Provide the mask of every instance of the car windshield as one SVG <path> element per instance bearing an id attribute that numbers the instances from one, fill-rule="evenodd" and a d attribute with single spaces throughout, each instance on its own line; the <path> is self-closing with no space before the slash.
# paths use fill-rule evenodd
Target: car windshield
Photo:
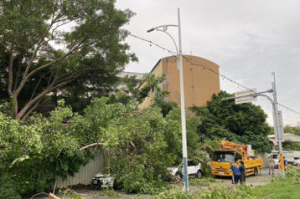
<path id="1" fill-rule="evenodd" d="M 223 162 L 233 162 L 234 158 L 234 154 L 233 153 L 223 152 L 214 152 L 212 156 L 212 161 Z"/>

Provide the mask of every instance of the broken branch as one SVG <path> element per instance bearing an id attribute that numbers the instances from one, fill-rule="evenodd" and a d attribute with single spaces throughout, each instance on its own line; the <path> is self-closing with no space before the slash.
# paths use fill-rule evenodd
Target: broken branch
<path id="1" fill-rule="evenodd" d="M 94 146 L 98 146 L 101 145 L 101 146 L 105 144 L 103 143 L 92 143 L 94 144 L 90 144 L 85 146 L 79 149 L 81 150 L 81 151 Z"/>

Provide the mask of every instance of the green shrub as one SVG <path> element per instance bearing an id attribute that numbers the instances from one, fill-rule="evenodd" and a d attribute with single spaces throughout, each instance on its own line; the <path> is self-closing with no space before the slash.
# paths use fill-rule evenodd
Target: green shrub
<path id="1" fill-rule="evenodd" d="M 193 193 L 189 193 L 187 194 L 182 190 L 176 188 L 172 188 L 174 189 L 171 189 L 165 192 L 163 192 L 154 198 L 157 199 L 196 199 L 196 195 Z"/>
<path id="2" fill-rule="evenodd" d="M 200 179 L 196 178 L 190 178 L 189 183 L 191 183 L 189 184 L 193 186 L 197 186 L 201 187 L 204 186 L 209 186 L 211 183 L 216 181 L 215 178 L 204 178 Z"/>
<path id="3" fill-rule="evenodd" d="M 288 179 L 291 183 L 296 184 L 300 184 L 300 169 L 290 166 L 288 166 L 286 171 L 286 175 L 287 181 Z"/>
<path id="4" fill-rule="evenodd" d="M 121 195 L 114 190 L 112 189 L 106 189 L 100 192 L 102 193 L 98 194 L 102 196 L 107 196 L 111 198 L 119 198 L 120 196 Z"/>
<path id="5" fill-rule="evenodd" d="M 171 189 L 158 195 L 156 198 L 167 199 L 220 199 L 256 199 L 252 192 L 252 188 L 244 185 L 235 187 L 231 186 L 211 185 L 206 189 L 204 189 L 198 192 L 191 192 L 187 194 L 186 195 L 184 191 L 177 189 Z"/>
<path id="6" fill-rule="evenodd" d="M 7 176 L 0 176 L 0 199 L 21 199 L 21 197 L 18 192 L 17 189 L 16 183 L 10 178 Z"/>
<path id="7" fill-rule="evenodd" d="M 79 150 L 80 144 L 76 138 L 68 132 L 68 127 L 63 125 L 64 121 L 73 115 L 71 109 L 64 107 L 59 107 L 53 111 L 47 119 L 40 116 L 34 116 L 30 118 L 25 122 L 12 119 L 0 112 L 0 177 L 5 174 L 5 178 L 10 180 L 6 183 L 1 185 L 1 190 L 3 186 L 10 186 L 9 184 L 12 180 L 14 185 L 17 188 L 16 193 L 23 195 L 30 195 L 35 193 L 52 189 L 54 185 L 57 176 L 65 177 L 73 174 L 79 169 L 80 165 L 85 163 L 89 155 Z"/>

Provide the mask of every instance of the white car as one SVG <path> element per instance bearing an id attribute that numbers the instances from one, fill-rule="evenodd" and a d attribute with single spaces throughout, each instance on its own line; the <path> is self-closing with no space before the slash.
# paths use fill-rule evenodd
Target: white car
<path id="1" fill-rule="evenodd" d="M 95 186 L 96 189 L 105 188 L 113 188 L 114 184 L 114 177 L 109 174 L 105 174 L 99 173 L 97 174 L 96 174 L 94 178 L 92 180 L 92 185 Z"/>
<path id="2" fill-rule="evenodd" d="M 293 163 L 294 166 L 299 166 L 300 164 L 300 157 L 295 157 Z"/>
<path id="3" fill-rule="evenodd" d="M 199 162 L 198 164 L 191 160 L 188 160 L 188 166 L 187 171 L 188 169 L 188 175 L 191 176 L 196 176 L 197 178 L 201 178 L 203 176 L 203 172 L 201 163 Z M 175 176 L 180 179 L 181 178 L 183 177 L 183 167 L 181 163 L 178 167 L 170 167 L 167 169 L 171 175 Z"/>

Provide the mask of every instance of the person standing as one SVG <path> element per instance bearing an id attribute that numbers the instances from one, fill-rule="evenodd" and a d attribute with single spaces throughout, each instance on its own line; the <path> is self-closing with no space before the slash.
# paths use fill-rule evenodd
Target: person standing
<path id="1" fill-rule="evenodd" d="M 240 176 L 240 184 L 245 184 L 246 178 L 246 170 L 245 172 L 246 169 L 244 165 L 244 162 L 242 161 L 241 160 L 239 168 Z"/>
<path id="2" fill-rule="evenodd" d="M 274 174 L 275 161 L 272 155 L 270 155 L 269 160 L 269 175 L 271 175 L 271 171 L 273 176 Z"/>
<path id="3" fill-rule="evenodd" d="M 286 170 L 288 165 L 287 160 L 284 156 L 284 160 L 285 172 Z"/>
<path id="4" fill-rule="evenodd" d="M 240 177 L 240 173 L 238 167 L 232 163 L 231 164 L 230 170 L 231 170 L 233 174 L 232 183 L 234 184 L 238 184 L 239 179 Z"/>

